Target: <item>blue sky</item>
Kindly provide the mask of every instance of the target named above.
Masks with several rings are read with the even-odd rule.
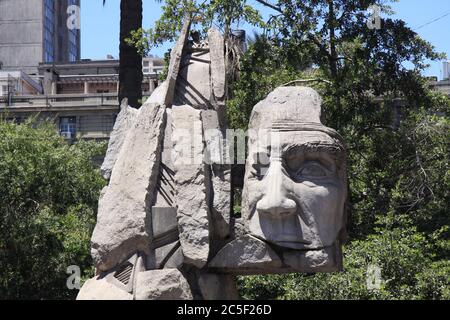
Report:
[[[118,57],[119,30],[119,14],[120,0],[108,0],[104,8],[102,4],[102,0],[82,0],[81,9],[82,33],[82,58],[87,59],[103,59],[109,54]],[[418,0],[401,0],[393,4],[393,8],[396,12],[395,16],[406,21],[411,28],[416,29],[420,36],[434,45],[439,52],[445,52],[450,59],[450,39],[448,32],[450,26],[450,0],[434,0],[430,1]],[[144,27],[149,28],[161,13],[160,4],[155,0],[144,0]],[[441,77],[442,64],[438,62],[432,64],[425,74]],[[164,52],[172,45],[168,44],[160,48],[154,49],[151,53],[155,55],[163,56]],[[428,25],[422,26],[446,14],[449,14],[445,17]],[[253,29],[247,26],[247,31],[251,34]],[[268,14],[268,10],[264,10],[264,14]],[[260,8],[255,1],[255,7]]]

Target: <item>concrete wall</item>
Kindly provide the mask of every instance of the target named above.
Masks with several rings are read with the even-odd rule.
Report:
[[[70,84],[58,84],[57,89],[57,94],[84,94],[84,84],[82,83],[72,83]]]
[[[80,61],[74,64],[72,63],[63,64],[61,63],[56,65],[54,68],[57,73],[62,76],[67,75],[88,75],[105,74],[110,75],[119,73],[119,60],[96,60],[92,61],[88,60],[86,61]],[[39,67],[39,71],[42,76],[47,69],[54,67],[52,64],[41,64]]]
[[[0,97],[0,117],[19,122],[23,121],[27,118],[37,116],[39,121],[48,120],[54,122],[57,130],[59,131],[60,122],[62,117],[74,117],[76,120],[76,137],[84,139],[108,139],[113,128],[116,117],[119,112],[119,107],[116,94],[107,94],[105,95],[92,95],[82,96],[78,95],[70,96],[59,95],[51,96],[38,96],[22,97],[14,96],[10,105],[5,98]]]
[[[42,18],[43,16],[43,4],[42,0],[0,0],[0,61],[3,62],[3,68],[7,70],[21,70],[27,73],[37,73],[37,64],[42,61],[43,55],[43,28]]]
[[[3,62],[3,69],[8,70],[20,70],[30,74],[38,74],[38,64],[44,61],[44,45],[43,41],[44,35],[44,9],[43,0],[0,0],[0,61]],[[55,62],[65,62],[69,61],[69,30],[67,27],[67,21],[68,15],[66,11],[68,4],[68,0],[56,0],[55,35],[54,39],[55,53],[54,51]],[[80,57],[80,30],[75,31],[78,36],[77,40],[78,50],[78,60]],[[79,6],[79,0],[75,2]]]

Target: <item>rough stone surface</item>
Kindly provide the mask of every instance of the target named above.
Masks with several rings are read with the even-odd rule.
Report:
[[[172,121],[174,135],[172,135],[173,149],[172,158],[175,174],[175,184],[178,222],[179,226],[181,246],[186,259],[185,262],[201,268],[206,264],[209,253],[209,232],[210,226],[208,214],[209,206],[206,193],[205,168],[203,161],[203,139],[201,117],[200,111],[188,106],[174,106],[172,110]]]
[[[341,252],[336,252],[336,246],[331,247],[320,250],[302,251],[290,251],[283,253],[283,260],[285,264],[293,268],[297,272],[309,273],[318,272],[326,273],[331,272],[335,272],[342,271],[342,265],[338,258],[341,254]]]
[[[164,268],[178,268],[176,269],[181,268],[184,262],[184,257],[181,246],[175,252],[167,261],[164,265]]]
[[[217,111],[213,110],[203,110],[201,115],[202,117],[205,145],[205,161],[207,166],[210,184],[208,187],[210,199],[211,207],[212,237],[216,239],[224,239],[230,236],[231,231],[230,227],[231,203],[231,165],[228,164],[229,155],[229,151],[225,142],[226,137],[219,122],[219,115]]]
[[[176,211],[175,204],[174,174],[172,162],[172,124],[171,111],[172,111],[169,107],[166,111],[166,126],[164,134],[163,150],[162,155],[162,162],[160,168],[160,175],[159,175],[155,202],[154,207],[159,207],[163,208],[165,207],[174,208]],[[175,213],[175,220],[176,218],[176,212]]]
[[[172,149],[173,149],[172,142],[172,110],[173,109],[169,108],[166,113],[167,113],[167,124],[165,129],[164,138],[164,145],[162,158],[162,162],[167,166],[168,174],[173,178]],[[173,181],[173,179],[168,180]]]
[[[172,50],[170,63],[168,71],[168,77],[166,81],[165,86],[166,94],[164,94],[164,104],[168,106],[172,104],[174,100],[175,94],[175,90],[178,80],[180,72],[181,63],[187,42],[188,42],[189,34],[191,23],[191,19],[185,19],[184,23],[177,42]]]
[[[210,78],[210,54],[208,48],[202,48],[203,45],[206,47],[205,43],[198,48],[193,48],[185,55],[184,55],[181,63],[180,72],[176,86],[174,100],[174,104],[180,105],[184,104],[189,105],[197,109],[204,109],[206,105],[207,109],[212,109],[212,92]]]
[[[166,101],[168,94],[168,80],[166,80],[160,84],[153,92],[149,98],[147,99],[146,104],[152,103],[162,105],[164,105]]]
[[[76,300],[133,300],[133,295],[125,291],[120,289],[116,286],[110,283],[105,279],[100,279],[96,277],[85,282],[78,295]]]
[[[233,228],[234,234],[234,238],[237,238],[242,237],[249,234],[249,231],[246,225],[244,220],[241,218],[239,218],[234,220],[234,230]]]
[[[244,274],[253,273],[259,273],[259,271],[270,273],[270,270],[274,270],[282,267],[282,263],[278,255],[264,242],[254,237],[248,235],[239,238],[227,244],[213,259],[209,264],[208,267],[216,269],[223,272],[230,273]]]
[[[256,105],[253,109],[250,121],[252,128],[270,128],[273,122],[289,122],[293,121],[307,123],[321,123],[321,117],[322,113],[321,104],[322,100],[320,96],[314,89],[306,87],[278,87],[263,100]]]
[[[213,28],[208,31],[208,39],[210,48],[211,64],[211,78],[213,93],[216,100],[222,100],[225,98],[226,86],[226,80],[225,57],[225,44],[224,39],[220,32],[217,29]]]
[[[212,165],[211,168],[211,181],[213,201],[212,200],[211,214],[214,234],[211,235],[217,239],[225,239],[229,237],[231,233],[231,229],[230,225],[231,219],[231,171],[228,166]]]
[[[230,156],[226,140],[225,130],[222,128],[224,124],[220,122],[223,121],[224,115],[215,110],[202,110],[201,115],[202,124],[205,138],[206,149],[204,158],[206,163],[211,164],[230,164],[230,159],[229,161]]]
[[[101,168],[101,172],[104,179],[109,180],[111,176],[112,171],[117,160],[118,155],[122,147],[127,135],[130,130],[134,125],[137,117],[140,111],[127,105],[127,100],[125,99],[121,106],[121,110],[117,117],[113,130],[111,134],[107,152],[103,163]]]
[[[176,269],[165,269],[163,270],[155,270],[142,272],[137,275],[135,299],[138,300],[192,300],[192,294],[188,283],[180,271]]]
[[[168,259],[172,258],[171,257],[177,250],[180,246],[179,241],[172,243],[162,247],[155,249],[156,267],[158,269],[162,268]]]
[[[231,275],[218,274],[206,273],[202,273],[199,277],[198,283],[204,300],[239,300],[239,294],[237,289],[236,278]]]
[[[178,229],[177,214],[176,208],[170,207],[153,207],[151,212],[152,220],[152,238],[156,238],[164,235],[173,230]]]
[[[97,268],[102,271],[106,271],[112,268],[137,251],[147,252],[150,240],[145,224],[145,218],[150,209],[150,205],[153,201],[159,170],[161,153],[162,135],[165,122],[165,106],[153,104],[145,104],[141,109],[135,125],[130,131],[119,154],[110,182],[109,186],[104,189],[99,200],[99,208],[97,222],[91,241],[92,247],[91,253]]]

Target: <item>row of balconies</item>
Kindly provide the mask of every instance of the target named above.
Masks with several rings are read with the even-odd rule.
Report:
[[[30,96],[26,95],[21,95],[9,97],[0,97],[0,109],[7,109],[10,111],[48,111],[86,109],[94,108],[97,109],[105,109],[118,108],[119,105],[117,93],[103,93],[99,94],[69,94],[47,95],[34,95]],[[144,96],[149,96],[151,93],[143,93]]]

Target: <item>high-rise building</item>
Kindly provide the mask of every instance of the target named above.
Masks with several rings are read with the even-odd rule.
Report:
[[[80,0],[0,0],[0,68],[6,70],[18,70],[30,74],[37,74],[39,63],[51,63],[72,62],[80,59],[80,30],[77,21],[76,11],[68,11],[69,6],[80,6]],[[70,25],[68,21],[75,21]]]
[[[450,80],[450,61],[444,61],[443,64],[443,80]]]

